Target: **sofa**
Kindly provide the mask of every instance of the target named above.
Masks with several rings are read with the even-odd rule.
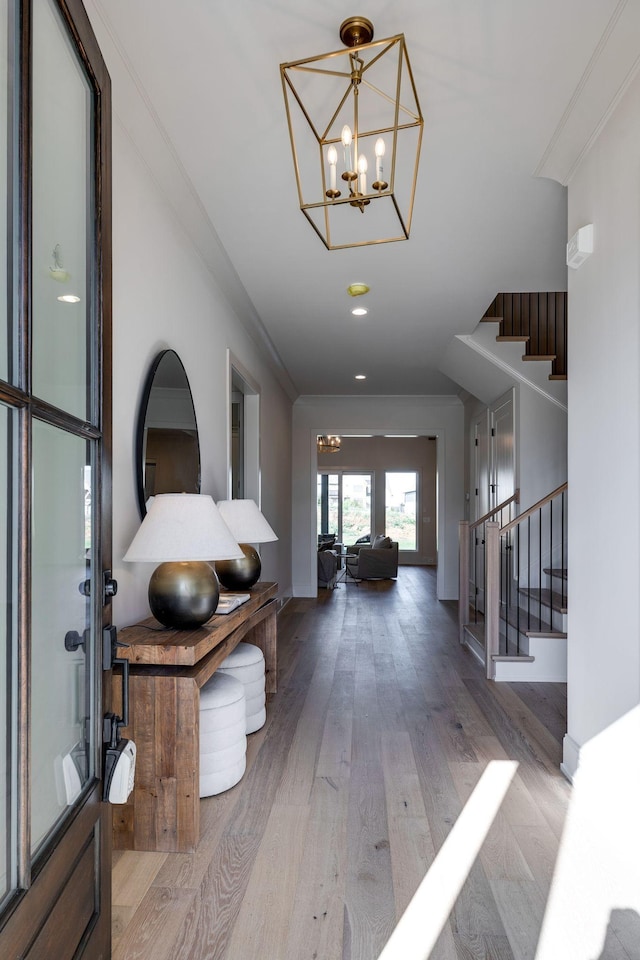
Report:
[[[349,575],[356,579],[386,579],[397,578],[398,572],[398,555],[399,547],[398,542],[384,536],[376,536],[370,544],[355,544],[346,548],[347,554],[356,554],[355,559],[347,559],[347,566]]]
[[[338,551],[333,549],[335,547],[340,548],[342,544],[336,544],[336,535],[322,534],[318,536],[317,572],[318,582],[318,587],[333,589],[336,583],[337,573],[339,568]]]

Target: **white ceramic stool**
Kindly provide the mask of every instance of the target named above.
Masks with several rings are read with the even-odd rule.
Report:
[[[245,692],[242,682],[227,674],[216,672],[200,691],[200,797],[215,795],[231,788],[242,778],[246,767],[246,703]]]
[[[218,669],[218,673],[222,672],[237,679],[243,684],[246,701],[246,734],[257,731],[264,725],[266,718],[265,673],[265,663],[264,656],[260,648],[247,642],[240,642],[222,663]]]

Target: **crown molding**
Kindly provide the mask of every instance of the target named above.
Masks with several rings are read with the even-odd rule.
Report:
[[[640,5],[634,0],[619,0],[576,88],[533,175],[554,179],[566,187],[595,142],[640,68]]]
[[[364,401],[374,403],[378,403],[382,401],[398,406],[409,406],[414,409],[418,405],[425,407],[462,406],[462,401],[457,394],[437,395],[383,395],[353,394],[339,395],[335,394],[325,395],[300,395],[296,400],[294,406],[298,407],[305,406],[311,406],[345,404]]]

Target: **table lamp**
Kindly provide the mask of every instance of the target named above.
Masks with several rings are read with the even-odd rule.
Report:
[[[219,582],[209,561],[244,557],[243,553],[221,516],[212,498],[205,494],[157,494],[148,506],[148,511],[123,559],[129,561],[160,563],[152,575],[149,584],[149,604],[154,617],[165,626],[181,629],[194,628],[206,622],[215,612],[219,597]]]
[[[250,544],[276,541],[278,538],[252,498],[219,501],[218,508],[223,519],[237,541],[244,555],[242,559],[228,559],[216,562],[216,572],[221,583],[230,590],[247,589],[254,585],[261,575],[261,562],[259,554]]]

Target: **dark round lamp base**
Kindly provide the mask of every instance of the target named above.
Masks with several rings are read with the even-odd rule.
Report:
[[[149,604],[154,617],[165,626],[180,629],[196,628],[209,620],[217,608],[219,596],[219,585],[215,572],[209,564],[203,561],[163,562],[155,570],[149,583]]]
[[[219,581],[229,590],[246,590],[253,586],[259,579],[261,571],[261,561],[257,552],[251,545],[240,543],[239,545],[245,555],[243,559],[236,559],[216,561],[215,566]]]

